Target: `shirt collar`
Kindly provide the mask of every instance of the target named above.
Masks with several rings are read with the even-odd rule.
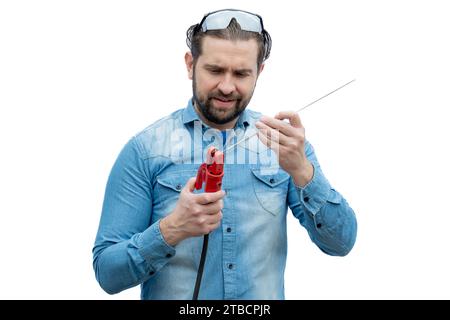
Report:
[[[186,108],[184,109],[182,118],[183,122],[185,125],[194,121],[197,120],[201,121],[201,120],[198,115],[194,108],[193,103],[193,99],[190,99]]]
[[[183,119],[183,124],[187,124],[197,120],[201,122],[201,120],[194,108],[193,101],[193,99],[190,99],[186,107],[183,112],[182,121]],[[250,124],[250,119],[248,110],[244,110],[242,114],[240,116],[236,124],[238,128],[239,127],[244,128]]]

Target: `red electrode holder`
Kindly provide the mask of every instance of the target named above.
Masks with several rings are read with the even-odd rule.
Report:
[[[220,190],[222,185],[222,180],[224,173],[223,169],[224,163],[224,156],[223,152],[219,151],[215,147],[211,147],[208,149],[206,161],[199,167],[196,179],[195,186],[197,190],[201,189],[205,182],[205,192],[215,192]]]
[[[199,167],[195,183],[195,189],[200,190],[205,183],[204,192],[215,192],[221,190],[222,180],[224,173],[223,166],[224,168],[224,153],[213,147],[210,147],[207,152],[206,161]],[[205,262],[208,244],[209,234],[205,234],[203,244],[196,280],[192,300],[198,300],[199,291],[200,289],[202,276]]]

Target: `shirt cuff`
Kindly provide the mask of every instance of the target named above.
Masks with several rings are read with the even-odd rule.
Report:
[[[169,245],[164,239],[160,229],[159,223],[159,219],[158,221],[154,223],[141,234],[137,243],[138,245],[138,251],[141,256],[146,260],[150,267],[150,274],[154,273],[160,269],[174,256],[176,252],[175,248]]]
[[[323,174],[321,170],[316,169],[313,163],[314,170],[313,177],[310,182],[303,187],[296,186],[299,195],[300,201],[309,213],[310,212],[314,216],[322,207],[326,202],[331,191],[331,187],[328,181]]]

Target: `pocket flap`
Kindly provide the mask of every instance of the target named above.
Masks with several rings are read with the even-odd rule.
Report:
[[[267,186],[272,187],[276,187],[290,178],[289,174],[288,174],[284,171],[280,169],[278,171],[276,174],[267,174],[263,172],[261,172],[261,169],[252,169],[252,172],[256,178],[265,183]]]
[[[335,189],[331,189],[329,194],[328,197],[327,201],[336,204],[340,204],[342,200],[342,197]]]
[[[156,181],[160,184],[173,190],[179,192],[183,189],[189,178],[188,176],[188,178],[184,176],[175,175],[172,175],[168,176],[162,176],[164,177],[158,176]]]

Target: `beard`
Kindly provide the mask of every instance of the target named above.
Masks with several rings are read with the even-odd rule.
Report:
[[[206,119],[210,122],[221,125],[225,124],[239,117],[240,115],[245,109],[250,101],[253,94],[253,90],[250,95],[246,100],[242,95],[236,93],[232,93],[228,95],[224,95],[218,90],[209,92],[206,96],[201,95],[197,90],[195,71],[193,77],[193,95],[194,101],[200,110],[199,110]],[[226,110],[214,107],[213,104],[213,100],[214,98],[227,101],[234,100],[234,106],[230,109],[226,109]]]

